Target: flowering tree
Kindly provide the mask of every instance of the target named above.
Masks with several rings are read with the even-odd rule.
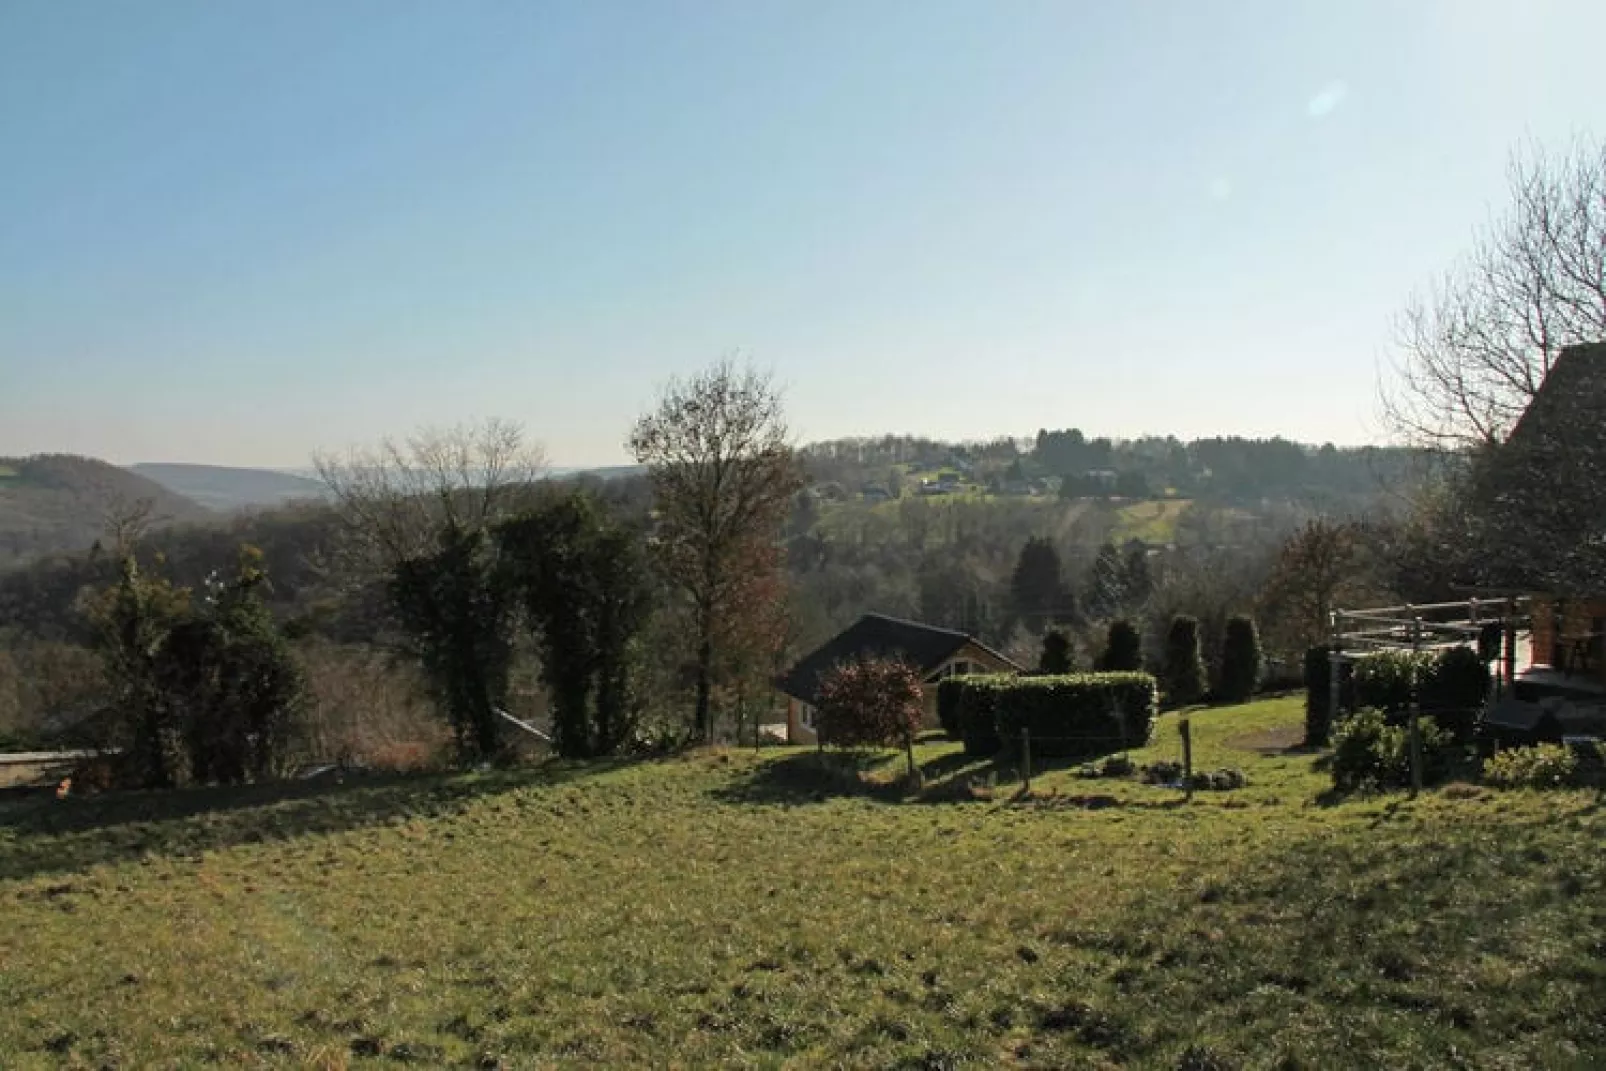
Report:
[[[916,774],[911,741],[923,718],[923,695],[919,673],[902,660],[862,659],[839,664],[824,675],[816,692],[817,728],[820,743],[845,748],[903,745],[912,778]]]

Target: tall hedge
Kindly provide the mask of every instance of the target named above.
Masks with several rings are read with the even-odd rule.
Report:
[[[1012,678],[995,687],[994,711],[997,733],[1005,747],[1018,750],[1023,729],[1029,732],[1033,755],[1081,758],[1142,746],[1148,742],[1158,707],[1156,680],[1147,673],[1075,673],[1067,675]]]
[[[1309,747],[1325,747],[1329,742],[1331,730],[1330,717],[1330,648],[1324,645],[1309,648],[1306,652],[1304,662],[1304,680],[1306,688],[1305,745]],[[1349,666],[1341,666],[1341,672],[1347,671]]]
[[[1199,624],[1196,618],[1184,614],[1173,618],[1167,633],[1163,659],[1161,684],[1167,704],[1174,707],[1196,703],[1203,698],[1207,683],[1206,672],[1200,649]]]
[[[958,723],[965,754],[975,757],[987,757],[996,754],[1001,747],[996,720],[996,708],[999,694],[1013,678],[1005,675],[974,675],[959,678]]]
[[[937,714],[939,723],[946,736],[952,740],[962,739],[959,711],[959,706],[966,677],[959,676],[946,678],[940,681],[937,687]]]
[[[1243,616],[1235,616],[1228,621],[1223,642],[1220,677],[1220,697],[1224,702],[1235,703],[1247,702],[1253,695],[1260,682],[1262,666],[1262,652],[1257,630],[1253,619]]]

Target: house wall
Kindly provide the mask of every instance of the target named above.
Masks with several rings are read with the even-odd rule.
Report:
[[[922,684],[924,710],[922,728],[934,728],[938,726],[937,709],[937,685],[946,677],[962,673],[1011,673],[1019,671],[1019,667],[974,643],[968,643],[929,674]],[[817,736],[811,723],[812,709],[793,697],[787,697],[787,729],[789,742],[796,744],[813,744],[817,742]]]
[[[1532,602],[1532,646],[1531,661],[1535,665],[1565,670],[1580,653],[1586,653],[1591,663],[1590,676],[1606,685],[1606,641],[1599,634],[1606,629],[1606,599],[1570,599],[1536,598]],[[1586,645],[1586,651],[1580,652],[1578,647],[1580,640]]]

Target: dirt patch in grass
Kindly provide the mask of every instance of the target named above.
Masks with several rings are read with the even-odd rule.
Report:
[[[1305,749],[1304,744],[1304,728],[1302,724],[1278,726],[1230,737],[1223,741],[1223,746],[1230,749],[1268,755],[1276,755],[1292,753],[1315,753],[1315,749]]]

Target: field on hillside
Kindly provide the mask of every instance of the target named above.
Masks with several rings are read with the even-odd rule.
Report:
[[[1164,544],[1174,541],[1179,520],[1192,504],[1190,499],[1166,499],[1135,502],[1124,506],[1117,512],[1117,526],[1111,537],[1119,542],[1135,538],[1151,544]]]
[[[1331,802],[1314,757],[1296,750],[1299,701],[1274,700],[1195,715],[1198,766],[1240,766],[1251,785],[1181,803],[1177,791],[1132,782],[1078,779],[1069,768],[1036,776],[1032,798],[1013,798],[1010,771],[968,765],[952,744],[923,744],[918,755],[934,786],[918,801],[822,771],[811,751],[716,752],[618,766],[554,766],[507,773],[0,804],[0,1006],[0,1066],[503,1066],[598,1065],[1180,1067],[1586,1067],[1606,1064],[1606,812],[1590,793],[1494,794],[1462,785],[1423,797]],[[1177,755],[1176,715],[1165,716],[1145,758]],[[990,772],[1001,781],[993,799],[972,799],[972,777]],[[868,771],[890,778],[900,756]]]

